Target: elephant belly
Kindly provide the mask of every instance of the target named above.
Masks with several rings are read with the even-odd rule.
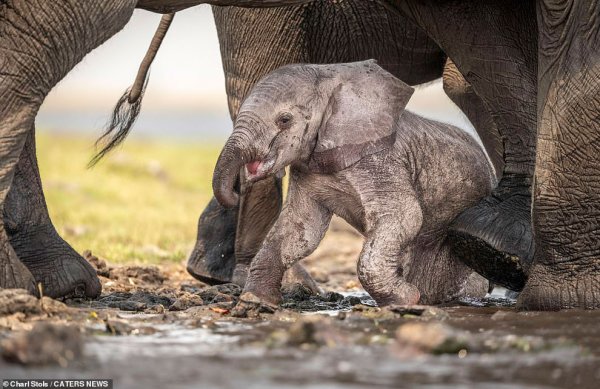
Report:
[[[313,174],[306,174],[301,177],[299,181],[301,185],[313,199],[347,222],[361,233],[366,231],[365,225],[364,208],[357,193],[353,187],[341,181],[333,176],[329,176]]]

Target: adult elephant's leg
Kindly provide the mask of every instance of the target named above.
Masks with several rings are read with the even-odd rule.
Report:
[[[474,126],[478,134],[496,172],[496,176],[500,179],[504,168],[504,150],[501,137],[496,125],[483,101],[475,92],[472,87],[464,78],[449,57],[444,68],[443,79],[443,89],[448,96],[463,112]]]
[[[244,97],[261,77],[280,66],[290,63],[302,62],[302,7],[292,7],[268,9],[245,9],[230,7],[212,7],[219,37],[228,98],[229,111],[233,121]],[[198,239],[194,249],[188,260],[188,272],[198,279],[211,284],[231,282],[236,264],[240,262],[240,270],[249,264],[278,214],[281,206],[281,179],[261,181],[246,191],[248,195],[243,195],[239,208],[225,209],[213,198],[200,217],[198,228]]]
[[[432,0],[393,0],[389,2],[421,26],[451,58],[489,110],[501,136],[504,146],[504,167],[502,178],[492,194],[473,207],[467,210],[454,221],[451,231],[456,253],[472,268],[490,280],[514,290],[521,290],[526,282],[528,269],[533,258],[534,246],[530,218],[531,186],[535,160],[536,126],[537,56],[537,35],[535,15],[535,4],[534,0],[480,1],[450,1],[440,2]]]
[[[600,1],[568,2],[546,0],[538,4],[539,48],[539,63],[538,146],[533,203],[533,221],[536,243],[535,261],[527,284],[518,301],[521,308],[535,310],[554,310],[566,308],[600,309],[600,154],[600,67]]]
[[[34,167],[26,167],[32,160],[24,157],[20,159],[27,137],[33,132],[35,116],[42,102],[51,89],[87,54],[121,29],[129,19],[136,4],[136,0],[112,0],[81,2],[56,1],[51,3],[40,0],[21,1],[9,0],[0,3],[0,210],[4,213],[4,206],[18,163],[22,159],[22,172]],[[16,208],[8,207],[7,224],[2,218],[0,225],[0,286],[5,287],[15,286],[15,280],[20,281],[21,286],[32,290],[33,276],[20,260],[6,231],[11,228],[15,238],[30,227],[29,221],[16,228],[17,223],[11,224],[11,215],[15,216]],[[70,293],[75,291],[80,283],[70,284],[71,288],[55,288],[51,281],[57,279],[70,280],[67,274],[39,277],[50,270],[37,271],[48,268],[61,272],[72,270],[71,266],[50,266],[56,260],[49,256],[39,256],[34,260],[26,254],[46,238],[36,234],[23,240],[15,240],[39,280],[46,294],[57,296],[56,291]],[[20,184],[14,189],[21,192],[17,196],[40,195],[41,188],[29,192],[28,183],[19,179]],[[85,285],[87,295],[96,295],[100,289],[93,282]],[[43,195],[41,199],[30,199],[34,203],[43,202]],[[26,207],[31,204],[29,200],[20,203]],[[25,153],[30,156],[35,154],[33,149]],[[47,280],[51,280],[48,285],[43,285]],[[27,176],[38,176],[30,172]]]
[[[59,236],[52,223],[49,216],[43,192],[37,162],[34,128],[32,127],[16,167],[13,182],[5,201],[3,220],[12,246],[21,262],[25,264],[34,277],[37,283],[42,285],[44,294],[53,297],[64,296],[68,294],[83,296],[97,296],[101,290],[101,286],[93,268]]]
[[[242,100],[258,80],[271,71],[286,64],[303,62],[320,63],[348,62],[376,58],[381,66],[410,84],[418,84],[441,77],[445,56],[437,45],[412,23],[399,17],[377,2],[358,0],[336,2],[317,0],[307,5],[272,9],[213,8],[220,41],[230,113],[234,119]],[[213,283],[230,281],[236,255],[244,265],[254,256],[279,211],[281,202],[281,181],[274,180],[255,185],[242,200],[236,219],[232,212],[222,209],[213,199],[200,218],[197,244],[188,262],[188,271],[197,278]],[[237,233],[233,233],[237,223]]]
[[[15,96],[0,90],[0,104],[4,108],[0,112],[0,207],[4,207],[6,197],[13,180],[15,167],[19,159],[19,156],[24,145],[28,129],[32,126],[39,105],[33,104],[14,103]],[[36,293],[34,277],[17,256],[9,240],[5,223],[0,222],[0,288],[20,288],[25,289],[32,293]],[[0,75],[3,87],[10,82]]]

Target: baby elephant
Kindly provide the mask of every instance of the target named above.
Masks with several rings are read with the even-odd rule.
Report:
[[[340,216],[367,237],[358,261],[358,277],[365,290],[380,304],[437,304],[465,295],[483,296],[487,289],[487,282],[464,265],[451,253],[447,238],[447,227],[459,213],[490,193],[495,178],[483,150],[473,138],[460,129],[424,118],[405,110],[413,89],[371,61],[330,65],[289,65],[272,72],[256,84],[239,111],[234,129],[217,162],[213,182],[214,195],[223,206],[237,205],[238,196],[234,189],[239,171],[244,167],[248,183],[279,173],[290,165],[289,191],[284,207],[251,265],[243,293],[235,313],[240,314],[258,304],[273,308],[281,301],[280,287],[284,272],[298,261],[312,253],[323,237],[333,214]]]

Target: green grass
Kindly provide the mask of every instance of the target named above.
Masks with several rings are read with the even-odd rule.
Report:
[[[155,263],[184,260],[194,244],[197,230],[197,219],[212,195],[211,184],[212,171],[220,149],[219,144],[183,143],[129,139],[125,144],[92,169],[85,168],[93,153],[93,139],[43,133],[38,135],[38,158],[47,201],[51,217],[60,234],[79,252],[89,249],[94,253],[114,263]]]

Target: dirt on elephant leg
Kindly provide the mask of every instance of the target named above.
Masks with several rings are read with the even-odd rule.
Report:
[[[221,284],[231,282],[235,264],[235,254],[234,249],[235,245],[237,218],[237,208],[227,209],[223,207],[213,198],[201,215],[198,224],[198,234],[196,244],[188,260],[187,267],[189,274],[200,281],[210,285]]]

